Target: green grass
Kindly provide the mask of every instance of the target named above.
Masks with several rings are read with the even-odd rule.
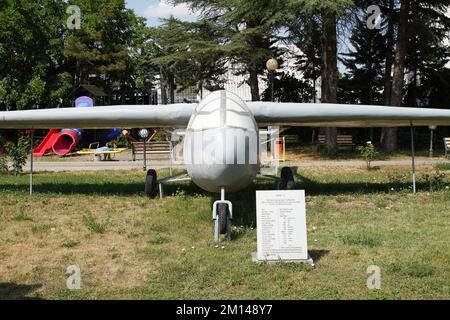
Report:
[[[290,161],[298,158],[304,160],[309,158],[309,160],[320,160],[324,161],[329,160],[362,160],[361,154],[357,151],[357,147],[366,145],[365,141],[363,142],[356,143],[356,147],[353,149],[349,147],[342,147],[330,152],[325,149],[325,148],[314,145],[305,145],[287,144],[287,156]],[[376,146],[376,150],[378,151],[378,155],[375,160],[376,161],[396,159],[410,159],[411,155],[411,149],[407,148],[393,152],[386,152],[381,150],[379,146]],[[429,156],[429,148],[420,148],[415,150],[415,154],[417,158],[423,158],[427,159]],[[433,151],[435,159],[439,157],[443,158],[445,151],[442,146]]]
[[[86,215],[84,216],[83,217],[83,222],[88,229],[92,232],[94,233],[103,234],[105,233],[107,228],[107,224],[105,223],[98,223],[92,215]]]
[[[380,235],[360,234],[348,234],[350,235],[346,235],[342,236],[343,243],[347,245],[356,245],[363,246],[371,248],[378,246],[382,244],[381,237]]]
[[[62,247],[67,248],[72,248],[76,247],[81,243],[77,241],[67,241],[62,244]]]
[[[170,299],[450,299],[450,189],[450,173],[443,171],[438,175],[432,166],[419,166],[418,171],[418,195],[410,193],[410,168],[396,167],[370,171],[360,168],[303,168],[297,174],[298,188],[305,189],[307,196],[307,218],[309,251],[315,262],[315,267],[292,264],[262,265],[252,263],[250,256],[256,249],[255,190],[273,188],[271,183],[259,183],[239,193],[228,196],[234,205],[235,225],[233,240],[216,245],[213,241],[213,224],[211,220],[211,205],[218,198],[188,183],[166,186],[167,198],[150,200],[144,196],[143,183],[144,175],[142,171],[51,173],[37,173],[34,178],[35,194],[29,197],[27,176],[0,176],[0,298],[85,299]],[[66,288],[66,270],[69,265],[78,265],[82,272],[82,290],[71,291]],[[373,291],[366,288],[366,270],[371,265],[380,266],[382,275],[381,289]],[[166,175],[168,171],[159,171],[160,177]]]
[[[450,163],[446,162],[444,163],[440,163],[436,164],[436,168],[439,170],[444,170],[442,171],[449,170],[450,170]]]
[[[32,219],[22,212],[18,214],[13,217],[14,220],[17,221],[32,221]]]

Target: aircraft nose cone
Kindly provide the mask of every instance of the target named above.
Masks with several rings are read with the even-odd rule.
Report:
[[[212,192],[219,192],[222,187],[228,192],[238,191],[248,186],[256,175],[259,169],[259,147],[258,130],[255,119],[244,102],[237,95],[224,91],[217,91],[206,97],[197,107],[190,121],[186,132],[184,148],[185,163],[189,174],[193,181],[202,189]]]

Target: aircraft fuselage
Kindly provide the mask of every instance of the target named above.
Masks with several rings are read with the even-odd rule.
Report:
[[[187,170],[194,183],[203,189],[210,192],[220,192],[222,188],[230,192],[235,192],[244,189],[253,181],[260,169],[259,148],[259,133],[256,121],[243,100],[231,93],[224,91],[219,91],[211,94],[200,103],[195,110],[189,122],[186,132],[184,143],[184,159]]]

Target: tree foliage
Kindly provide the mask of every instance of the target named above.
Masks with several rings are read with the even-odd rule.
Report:
[[[62,18],[64,14],[64,3],[56,0],[24,0],[20,1],[4,0],[0,12],[0,110],[10,110],[31,108],[55,103],[59,98],[62,78],[60,76],[63,58],[62,44],[63,40],[63,31]]]
[[[295,102],[299,103],[306,102],[310,102],[313,98],[313,92],[311,84],[306,81],[302,79],[298,79],[295,75],[288,73],[283,73],[274,79],[274,101],[291,102]],[[271,101],[272,93],[270,83],[265,90],[262,95],[263,101]]]
[[[349,82],[344,85],[346,90],[351,89],[351,93],[340,91],[339,101],[343,103],[357,103],[370,105],[383,103],[384,67],[386,56],[386,38],[384,34],[375,29],[371,29],[367,28],[366,22],[368,18],[367,14],[362,14],[358,19],[349,42],[352,48],[350,52],[342,54],[341,60],[346,69],[349,76],[340,80],[340,82]],[[339,89],[344,89],[341,85]]]
[[[0,110],[9,110],[64,106],[71,106],[77,88],[82,84],[97,85],[109,95],[106,103],[145,103],[149,90],[158,83],[170,93],[170,100],[164,97],[166,90],[162,90],[162,101],[174,101],[176,89],[195,88],[201,96],[203,89],[213,90],[222,88],[227,71],[242,75],[250,87],[253,100],[259,100],[261,95],[260,81],[267,78],[266,61],[275,56],[283,69],[282,46],[296,46],[301,52],[297,58],[297,66],[303,77],[297,80],[292,74],[279,72],[275,82],[275,97],[281,101],[315,101],[315,87],[321,84],[321,101],[351,103],[446,107],[450,104],[448,89],[450,84],[448,0],[169,0],[173,4],[185,4],[201,15],[198,22],[185,22],[172,17],[165,19],[160,27],[148,27],[143,19],[128,9],[124,0],[19,0],[2,0],[0,6]],[[66,9],[72,3],[81,7],[82,21],[80,30],[69,30],[66,26],[67,14]],[[383,15],[381,30],[367,28],[367,7],[373,4],[378,5]],[[395,129],[386,129],[382,136],[386,145],[395,148],[396,136]],[[336,129],[327,129],[327,140],[333,145]],[[266,90],[261,97],[268,99],[270,90]],[[342,72],[338,73],[338,57],[341,62]]]
[[[170,17],[159,28],[151,28],[154,44],[158,53],[151,61],[165,71],[166,77],[170,74],[174,82],[182,88],[195,87],[199,93],[204,89],[213,90],[220,88],[224,80],[221,76],[226,72],[224,51],[220,44],[223,39],[221,29],[209,20],[202,20],[198,22],[189,23]]]
[[[241,68],[237,70],[237,74],[243,75],[247,77],[247,81],[251,89],[252,100],[260,100],[260,91],[258,77],[266,72],[266,62],[270,57],[279,57],[279,51],[272,46],[279,38],[277,32],[283,25],[287,2],[280,0],[258,0],[254,1],[236,0],[172,0],[173,4],[185,3],[189,5],[192,10],[200,11],[203,18],[213,22],[219,26],[223,33],[223,40],[220,44],[224,55],[233,63]]]
[[[130,96],[136,85],[136,69],[130,48],[137,48],[139,32],[143,31],[144,20],[136,16],[132,10],[126,8],[124,0],[100,0],[96,1],[82,0],[72,1],[81,8],[82,16],[82,29],[67,32],[64,49],[65,56],[70,60],[71,72],[75,75],[74,80],[76,86],[85,83],[95,84],[107,90],[110,96],[114,93],[120,94],[123,103],[126,95]]]

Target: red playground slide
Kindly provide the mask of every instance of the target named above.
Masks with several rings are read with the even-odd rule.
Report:
[[[50,131],[45,138],[38,147],[33,150],[33,156],[39,158],[43,156],[50,151],[51,151],[53,146],[60,135],[59,134],[60,130],[58,129],[51,129]]]

